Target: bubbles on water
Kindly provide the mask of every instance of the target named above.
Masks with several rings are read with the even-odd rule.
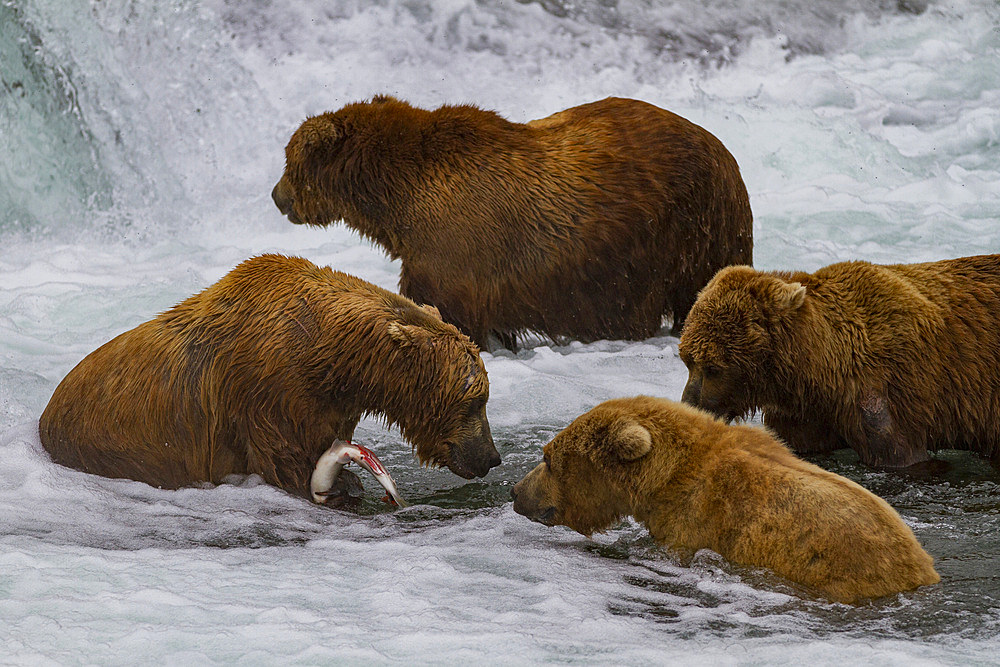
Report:
[[[541,448],[571,419],[609,397],[642,393],[678,398],[686,377],[673,339],[560,345],[534,340],[518,353],[483,354],[491,378],[490,422],[505,465],[473,483],[418,465],[397,431],[366,420],[358,429],[359,440],[379,453],[413,507],[394,512],[370,479],[358,514],[317,507],[248,477],[215,487],[162,491],[135,482],[97,478],[52,464],[38,442],[35,421],[59,378],[95,346],[209,284],[245,257],[268,250],[303,255],[394,289],[400,266],[341,226],[316,230],[288,226],[269,201],[289,133],[306,115],[389,91],[424,106],[471,101],[520,121],[608,95],[636,96],[679,112],[716,133],[736,155],[753,199],[758,266],[811,269],[842,259],[913,261],[994,249],[998,244],[997,13],[992,3],[973,2],[707,3],[425,1],[246,3],[212,0],[130,4],[0,3],[0,57],[23,68],[17,79],[4,67],[0,124],[0,216],[8,215],[0,268],[0,622],[21,644],[7,647],[16,661],[58,659],[88,646],[95,663],[154,653],[169,662],[367,662],[435,655],[485,661],[508,655],[529,662],[838,662],[985,661],[995,653],[998,613],[998,477],[978,459],[946,459],[952,467],[920,479],[862,469],[848,456],[822,462],[889,499],[936,558],[943,584],[854,608],[816,600],[766,572],[737,568],[706,551],[687,562],[655,545],[642,527],[629,520],[591,541],[567,529],[539,526],[511,512],[508,490],[539,461]],[[14,225],[45,228],[42,241],[10,234]],[[42,154],[28,161],[25,144],[35,139]]]
[[[50,381],[34,372],[13,368],[0,367],[0,434],[19,424],[32,421],[40,412],[50,392]]]

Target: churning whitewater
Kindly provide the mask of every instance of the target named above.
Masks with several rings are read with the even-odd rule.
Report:
[[[554,344],[534,338],[520,352],[483,353],[490,381],[489,420],[504,463],[480,481],[465,481],[445,470],[421,468],[397,430],[363,420],[354,437],[383,461],[409,507],[392,509],[370,476],[360,513],[335,512],[246,477],[215,487],[160,490],[137,482],[101,478],[54,465],[40,445],[36,422],[58,382],[90,351],[216,281],[243,259],[267,252],[299,255],[395,291],[400,266],[341,225],[315,230],[290,225],[270,201],[291,132],[307,117],[385,92],[424,107],[470,102],[520,122],[609,96],[634,97],[680,114],[718,136],[739,162],[753,209],[757,268],[813,270],[836,261],[916,262],[1000,251],[1000,9],[990,0],[923,1],[747,2],[412,0],[264,3],[183,0],[126,3],[7,0],[0,5],[0,652],[11,664],[140,663],[267,664],[484,663],[989,663],[1000,647],[1000,473],[971,454],[939,451],[937,466],[920,475],[870,471],[848,450],[813,461],[856,482],[892,503],[936,562],[942,584],[854,607],[808,598],[767,572],[736,568],[708,551],[683,564],[631,520],[594,539],[533,523],[512,512],[509,489],[541,459],[541,447],[575,417],[608,398],[646,394],[679,400],[687,373],[666,330],[646,341]]]

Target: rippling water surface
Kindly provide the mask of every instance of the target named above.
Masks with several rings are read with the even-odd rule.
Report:
[[[735,568],[707,551],[682,564],[630,521],[593,540],[529,522],[511,511],[509,489],[540,457],[540,447],[573,418],[606,398],[642,393],[678,398],[686,376],[673,338],[554,346],[539,341],[518,353],[483,354],[491,381],[490,421],[505,464],[475,483],[417,466],[397,431],[363,421],[357,439],[380,453],[413,507],[390,513],[372,486],[358,516],[315,507],[250,478],[213,488],[162,491],[137,483],[90,476],[51,464],[38,442],[36,421],[58,381],[90,350],[213,282],[248,255],[271,251],[299,254],[394,289],[400,267],[343,227],[299,230],[281,218],[268,196],[283,167],[283,145],[304,117],[385,91],[424,106],[470,101],[521,121],[610,95],[640,98],[682,114],[720,136],[740,163],[754,205],[757,266],[812,270],[838,260],[919,261],[998,251],[1000,242],[1000,12],[994,2],[652,2],[645,0],[502,2],[493,0],[249,3],[222,0],[118,3],[0,0],[0,653],[11,663],[459,663],[980,663],[994,663],[1000,644],[1000,474],[973,455],[943,451],[928,470],[908,474],[868,471],[847,451],[815,461],[856,481],[893,503],[937,562],[942,584],[853,608],[806,597],[766,572]]]

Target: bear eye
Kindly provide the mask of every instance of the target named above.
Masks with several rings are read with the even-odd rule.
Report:
[[[704,371],[704,375],[709,378],[717,377],[722,374],[721,368],[715,365],[710,364],[705,366]]]

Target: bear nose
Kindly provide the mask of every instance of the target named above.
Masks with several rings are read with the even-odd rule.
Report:
[[[512,488],[511,488],[510,492],[511,500],[516,502],[518,493],[517,495],[516,487]]]
[[[692,406],[699,407],[701,402],[701,383],[700,381],[689,378],[682,393],[681,401]]]
[[[272,198],[276,206],[283,215],[288,215],[291,208],[289,200],[279,190],[281,184],[280,182],[272,189]]]

